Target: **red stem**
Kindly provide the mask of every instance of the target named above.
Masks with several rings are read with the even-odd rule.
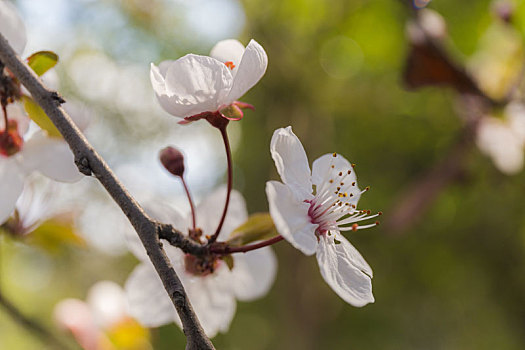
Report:
[[[197,229],[196,228],[196,214],[194,204],[188,187],[185,181],[183,176],[180,176],[183,186],[189,202],[191,210],[192,220],[193,230]]]
[[[218,254],[225,254],[223,255],[234,253],[245,253],[249,251],[255,250],[267,246],[272,245],[283,240],[283,237],[280,235],[272,238],[268,240],[260,242],[255,244],[238,247],[222,246],[210,247],[210,252]]]
[[[232,182],[233,176],[232,161],[231,150],[226,129],[227,124],[219,128],[222,137],[224,142],[226,152],[227,160],[228,171],[227,190],[227,195],[223,212],[219,223],[217,228],[215,232],[208,241],[208,244],[215,242],[223,226],[229,205],[231,191],[232,189]]]
[[[8,119],[7,115],[6,104],[5,106],[2,102],[2,108],[4,120],[5,123],[4,130],[6,133],[7,135],[8,123]]]

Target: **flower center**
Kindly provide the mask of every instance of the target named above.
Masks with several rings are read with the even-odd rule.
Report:
[[[220,265],[220,261],[217,257],[209,256],[198,257],[190,254],[186,254],[184,260],[185,264],[186,272],[191,273],[190,274],[202,277],[212,274]]]
[[[0,131],[0,155],[7,157],[11,156],[15,154],[21,150],[23,143],[23,138],[19,135],[18,130],[17,122],[14,120],[8,120],[8,127],[2,131]]]
[[[232,70],[236,67],[234,63],[232,61],[228,61],[224,63],[230,70]]]
[[[357,209],[357,203],[361,194],[369,190],[369,186],[362,191],[357,186],[353,174],[353,167],[348,169],[338,169],[334,163],[338,156],[334,153],[326,173],[324,181],[314,190],[314,199],[305,201],[310,204],[308,214],[312,223],[319,225],[315,233],[316,236],[325,235],[332,230],[345,231],[362,229],[372,227],[378,225],[378,221],[372,224],[359,226],[358,222],[380,216],[382,212],[372,215],[369,210],[361,210]]]

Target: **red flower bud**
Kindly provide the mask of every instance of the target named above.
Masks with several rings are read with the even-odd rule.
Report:
[[[184,166],[184,157],[182,153],[174,147],[168,146],[160,151],[159,156],[161,162],[164,167],[172,174],[176,176],[182,177],[185,169]]]

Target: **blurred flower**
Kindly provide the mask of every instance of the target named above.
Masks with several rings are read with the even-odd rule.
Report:
[[[491,97],[495,99],[501,99],[507,96],[518,82],[522,79],[523,71],[523,62],[525,58],[525,52],[521,33],[511,25],[498,19],[486,31],[481,38],[478,49],[474,55],[469,60],[468,68],[475,78],[482,90]]]
[[[267,56],[264,48],[252,39],[246,48],[236,40],[230,39],[218,42],[211,52],[211,57],[189,54],[175,61],[170,60],[160,63],[158,67],[152,63],[150,76],[153,88],[161,105],[167,112],[188,122],[204,118],[209,114],[218,113],[223,117],[232,120],[240,120],[243,115],[241,108],[251,108],[252,106],[236,101],[241,97],[261,79],[267,68]]]
[[[357,186],[355,173],[351,164],[343,157],[336,154],[327,154],[314,161],[311,172],[305,151],[300,141],[290,127],[275,130],[271,143],[271,153],[283,183],[272,181],[267,182],[266,191],[268,197],[270,213],[279,233],[295,247],[307,255],[316,254],[321,274],[330,287],[345,301],[355,306],[363,306],[374,301],[371,282],[372,270],[357,250],[341,235],[340,231],[356,230],[375,226],[376,224],[358,226],[357,222],[374,217],[380,214],[368,216],[369,212],[355,209],[362,192]]]
[[[45,131],[40,129],[33,133],[28,132],[29,120],[18,104],[8,104],[9,134],[0,133],[0,196],[2,200],[0,204],[0,223],[5,221],[11,214],[15,208],[16,202],[22,192],[25,178],[32,173],[37,171],[53,180],[64,182],[74,182],[81,179],[82,175],[78,170],[74,162],[74,156],[66,142],[62,138],[52,136]],[[88,125],[87,115],[79,112],[70,114],[73,120],[81,130]],[[5,130],[4,120],[0,117],[0,130]],[[66,103],[63,107],[68,111],[72,106],[76,112],[77,108]]]
[[[28,181],[25,185],[22,193],[16,203],[16,207],[13,215],[1,227],[6,228],[9,233],[16,236],[23,236],[34,230],[39,224],[52,217],[52,212],[50,207],[51,197],[53,190],[53,186],[46,186],[45,191],[38,191],[36,188],[36,183],[33,181]]]
[[[58,324],[71,332],[83,349],[90,350],[147,350],[152,349],[149,339],[149,332],[138,324],[129,314],[124,291],[119,285],[111,281],[100,281],[91,287],[85,302],[77,299],[66,299],[60,302],[55,306],[54,317]]]
[[[242,254],[233,255],[233,268],[228,268],[226,261],[213,257],[197,257],[183,253],[178,248],[165,244],[164,249],[183,284],[189,298],[205,332],[211,338],[219,332],[226,332],[233,318],[236,307],[236,299],[243,301],[250,301],[264,296],[273,283],[276,272],[276,261],[273,251],[268,247]],[[146,326],[155,327],[174,322],[183,327],[176,311],[142,245],[134,232],[130,232],[128,241],[130,249],[141,262],[135,269],[127,280],[125,287],[129,302],[131,314]],[[213,231],[218,222],[222,212],[217,204],[225,200],[227,190],[223,187],[215,191],[198,205],[196,209],[198,227],[205,233]],[[227,216],[218,239],[225,240],[234,229],[246,221],[247,215],[245,202],[241,194],[233,190]],[[163,222],[169,223],[182,230],[191,227],[191,216],[184,218],[176,211],[163,204],[150,207],[150,214]]]
[[[26,32],[24,24],[17,11],[15,6],[11,2],[3,0],[0,0],[0,33],[6,38],[9,43],[18,54],[21,55],[25,47],[27,38],[26,37]]]
[[[477,145],[482,152],[491,158],[497,168],[502,172],[509,175],[517,173],[523,169],[524,161],[525,133],[525,105],[515,102],[513,102],[504,109],[504,119],[488,116],[481,119],[477,134]]]

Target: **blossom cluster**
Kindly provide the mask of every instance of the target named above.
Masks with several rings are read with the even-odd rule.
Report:
[[[314,160],[311,170],[304,148],[290,126],[275,131],[270,144],[270,152],[282,182],[270,181],[265,185],[269,206],[270,229],[253,228],[253,217],[249,217],[242,194],[232,189],[233,165],[227,130],[229,122],[242,120],[245,108],[254,109],[252,105],[238,100],[265,75],[269,59],[262,46],[252,39],[246,47],[236,40],[222,40],[214,46],[209,56],[189,54],[178,59],[151,65],[150,75],[152,87],[163,110],[180,119],[178,124],[186,124],[203,119],[219,130],[223,138],[228,162],[228,184],[212,191],[195,207],[184,177],[184,159],[181,152],[170,147],[160,152],[161,162],[170,173],[180,179],[186,193],[191,211],[183,216],[168,203],[151,202],[144,205],[150,216],[179,230],[190,240],[205,247],[206,254],[194,255],[165,243],[164,250],[183,284],[195,311],[207,335],[211,337],[227,331],[235,313],[236,301],[251,301],[267,294],[276,278],[277,261],[271,245],[284,239],[306,255],[316,255],[321,275],[329,286],[347,303],[360,307],[374,301],[372,290],[372,269],[358,251],[341,233],[376,226],[377,222],[361,225],[362,221],[381,215],[357,208],[360,197],[367,189],[359,189],[353,164],[340,155],[332,152]],[[23,110],[30,98],[7,68],[1,67],[2,88],[3,119],[0,123],[0,224],[12,215],[23,189],[26,176],[35,170],[54,180],[70,182],[79,180],[81,176],[74,164],[73,155],[55,128],[44,126]],[[91,316],[93,306],[77,300],[68,300],[59,305],[56,312],[58,322],[72,331],[80,344],[86,348],[93,348],[107,341],[107,328],[131,315],[148,328],[173,322],[182,326],[171,300],[136,234],[130,231],[126,235],[129,249],[140,262],[125,283],[124,292],[113,286],[99,287],[115,295],[126,294],[125,308],[121,299],[114,299],[120,319],[98,323],[96,313]],[[21,20],[10,3],[0,0],[0,30],[20,55],[23,51],[26,37]],[[72,316],[76,311],[89,316],[77,320]],[[81,120],[76,123],[81,127],[87,124]]]
[[[243,254],[231,254],[233,267],[228,268],[222,259],[195,257],[169,246],[165,249],[176,271],[181,278],[206,333],[210,336],[227,330],[235,309],[235,300],[251,300],[265,295],[273,283],[276,267],[274,255],[268,246],[282,238],[307,255],[316,254],[321,274],[325,280],[342,299],[354,306],[363,306],[374,301],[371,282],[372,270],[362,256],[341,233],[376,226],[376,222],[360,227],[359,222],[378,216],[356,207],[363,190],[359,189],[353,165],[341,155],[329,153],[316,160],[311,171],[304,148],[290,126],[276,130],[271,140],[270,151],[283,182],[269,181],[266,186],[269,208],[278,236],[239,248]],[[262,46],[252,39],[246,47],[236,40],[230,39],[219,42],[211,51],[210,57],[190,54],[176,60],[151,65],[151,83],[160,104],[166,112],[180,119],[181,125],[204,118],[225,135],[228,122],[243,118],[242,108],[252,106],[238,100],[265,74],[268,58]],[[189,237],[208,245],[228,243],[228,235],[248,219],[243,199],[238,192],[232,191],[230,182],[228,188],[223,187],[209,195],[194,211],[198,223],[190,215],[184,220],[174,211],[165,206],[149,209],[152,215],[163,222],[172,223],[174,227],[188,230]],[[167,296],[163,293],[161,283],[137,238],[129,237],[130,248],[141,262],[126,283],[132,314],[146,325],[155,326],[174,321],[181,324]],[[181,154],[170,147],[161,153],[161,161],[168,171],[183,179],[184,168]],[[220,220],[220,209],[216,204],[226,201],[226,220],[217,237],[213,237],[214,227]],[[200,232],[205,235],[202,242]],[[226,148],[229,153],[226,137]]]

